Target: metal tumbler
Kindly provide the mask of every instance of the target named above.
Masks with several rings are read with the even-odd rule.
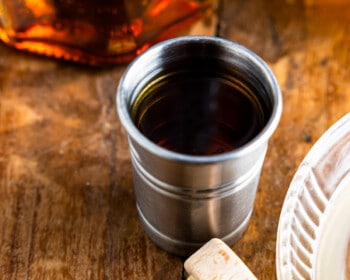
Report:
[[[128,134],[130,154],[133,168],[134,186],[138,213],[144,228],[152,240],[163,249],[177,255],[186,256],[192,253],[211,238],[216,237],[231,245],[243,234],[249,223],[261,171],[270,137],[278,125],[282,110],[282,96],[277,82],[272,72],[263,60],[246,48],[231,41],[215,37],[203,36],[184,36],[162,42],[152,47],[140,55],[128,66],[119,83],[117,94],[117,108],[120,120]],[[176,86],[176,77],[175,73],[183,73],[182,77],[209,77],[210,75],[220,77],[220,81],[231,81],[226,84],[240,87],[257,105],[264,119],[263,124],[256,135],[238,147],[226,152],[200,155],[177,152],[163,147],[151,140],[137,127],[133,111],[140,97],[151,84],[157,90],[157,84],[167,86],[161,77],[175,75],[172,84]],[[184,106],[183,114],[196,109],[196,104],[189,103]],[[175,103],[187,102],[180,93]],[[163,96],[159,96],[149,103],[154,104],[162,100]],[[157,113],[166,115],[169,108],[164,110],[160,107]],[[200,103],[205,105],[206,101],[201,99]]]

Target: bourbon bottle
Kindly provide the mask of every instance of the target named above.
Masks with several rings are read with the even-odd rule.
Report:
[[[208,9],[212,8],[215,0],[0,0],[0,39],[7,44],[19,49],[67,60],[90,64],[120,63],[129,61],[135,56],[153,44],[162,40],[179,35],[201,18]]]

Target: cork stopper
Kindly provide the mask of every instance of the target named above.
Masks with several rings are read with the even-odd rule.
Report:
[[[189,276],[186,280],[255,280],[257,279],[249,269],[237,255],[222,241],[220,239],[214,238],[205,244],[185,261],[184,265],[185,269]]]

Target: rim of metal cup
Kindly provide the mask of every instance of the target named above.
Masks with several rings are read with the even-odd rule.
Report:
[[[282,95],[277,81],[273,73],[266,63],[255,53],[240,44],[222,38],[207,36],[183,36],[167,40],[154,45],[134,59],[128,66],[125,71],[120,80],[117,92],[116,104],[119,117],[122,124],[131,138],[150,152],[164,158],[171,160],[192,163],[212,163],[224,161],[240,157],[254,150],[263,142],[267,142],[270,137],[278,125],[282,112]],[[257,67],[264,77],[272,90],[274,103],[270,117],[263,129],[252,139],[243,145],[231,151],[219,154],[211,155],[190,155],[178,153],[159,146],[143,135],[135,125],[130,114],[130,109],[132,105],[130,95],[136,93],[130,92],[129,85],[130,80],[136,82],[137,78],[134,75],[134,71],[142,65],[147,65],[147,61],[159,59],[164,51],[172,52],[173,48],[183,47],[189,43],[196,43],[200,45],[207,44],[220,46],[229,52],[234,53],[252,62],[255,67]],[[142,86],[136,86],[134,91],[140,90],[147,83],[143,83]]]

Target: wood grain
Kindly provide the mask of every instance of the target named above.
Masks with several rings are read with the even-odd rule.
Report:
[[[146,236],[137,218],[126,135],[116,115],[115,102],[116,87],[125,65],[102,69],[95,69],[25,54],[0,45],[0,279],[180,279],[184,261],[157,248]],[[350,110],[350,35],[350,7],[307,7],[300,1],[227,1],[222,20],[222,36],[243,44],[259,54],[274,70],[282,89],[284,101],[284,109],[280,125],[271,140],[256,199],[252,220],[244,236],[233,246],[234,250],[259,279],[276,279],[275,266],[275,245],[279,215],[287,188],[299,164],[312,145],[329,126]]]

